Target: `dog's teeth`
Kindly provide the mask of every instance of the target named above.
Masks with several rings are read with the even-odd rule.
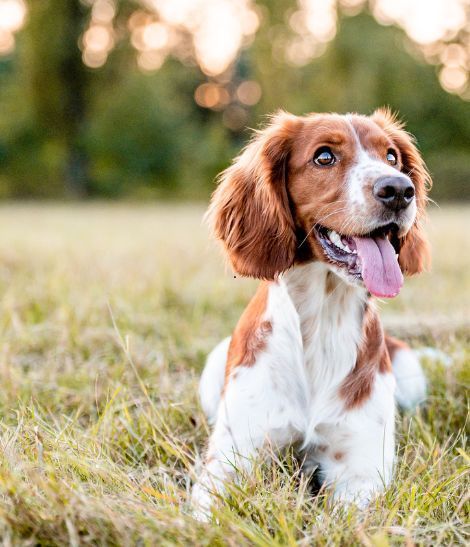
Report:
[[[331,242],[336,246],[346,252],[350,253],[351,251],[348,246],[344,245],[338,233],[332,230],[331,230],[328,235]]]
[[[331,231],[329,235],[330,240],[336,245],[339,246],[341,245],[341,241],[339,236],[335,231]]]

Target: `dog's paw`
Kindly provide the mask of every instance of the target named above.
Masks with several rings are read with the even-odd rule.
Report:
[[[189,513],[194,519],[202,523],[207,523],[212,521],[212,513],[211,508],[213,504],[213,496],[206,486],[200,483],[196,483],[193,488],[191,496]]]
[[[379,494],[379,489],[376,483],[365,479],[355,479],[337,485],[334,491],[333,500],[338,503],[339,506],[348,507],[353,505],[362,510],[366,509],[377,495]]]

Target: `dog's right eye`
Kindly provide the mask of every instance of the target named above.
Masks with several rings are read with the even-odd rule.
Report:
[[[337,161],[334,155],[329,147],[323,146],[316,151],[313,158],[313,162],[317,165],[323,167],[332,165]]]

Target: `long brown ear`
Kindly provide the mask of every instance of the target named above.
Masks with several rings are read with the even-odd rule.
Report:
[[[408,233],[401,241],[401,247],[399,255],[399,263],[404,274],[409,275],[418,274],[429,267],[431,259],[430,247],[425,233],[422,226],[425,220],[425,210],[427,202],[427,194],[432,184],[431,178],[424,162],[416,146],[414,137],[403,129],[403,124],[399,122],[389,109],[383,108],[374,112],[372,120],[385,130],[400,151],[403,166],[402,171],[410,177],[415,187],[415,191],[417,207],[417,213],[415,222]]]
[[[207,215],[216,237],[222,241],[235,271],[242,275],[271,280],[293,264],[296,250],[295,228],[289,205],[287,189],[288,163],[293,136],[302,122],[300,118],[282,112],[275,115],[265,129],[257,132],[252,140],[231,166],[219,176],[220,183],[213,195]]]

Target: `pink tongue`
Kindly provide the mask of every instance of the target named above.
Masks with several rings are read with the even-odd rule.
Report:
[[[358,237],[354,237],[358,255],[362,263],[362,277],[365,284],[370,293],[376,296],[383,297],[393,297],[398,294],[403,284],[403,276],[399,266],[396,254],[392,245],[387,238],[383,237],[372,238]]]

